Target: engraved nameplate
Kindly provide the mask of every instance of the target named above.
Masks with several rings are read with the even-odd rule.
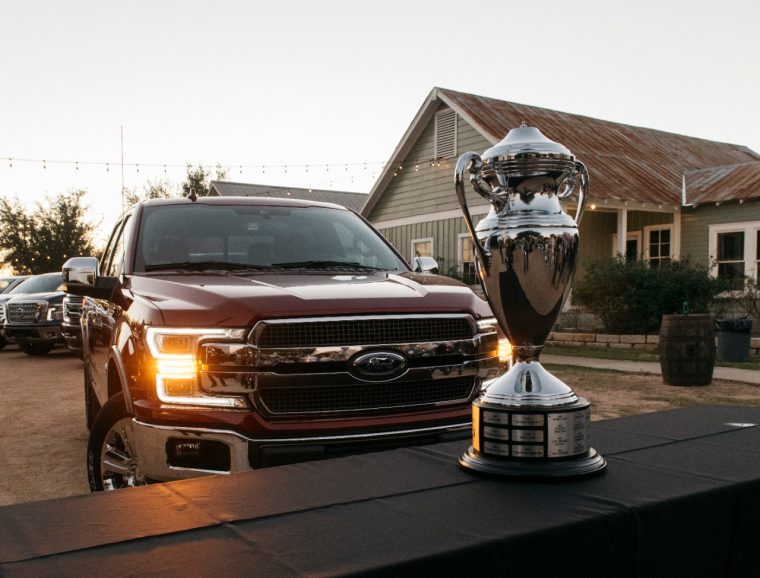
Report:
[[[583,453],[589,449],[588,432],[590,420],[590,407],[580,411],[549,414],[548,419],[547,435],[548,457],[563,457]]]
[[[486,426],[483,427],[483,432],[484,437],[493,439],[506,440],[510,440],[510,434],[509,430],[505,428],[501,428]]]
[[[543,430],[522,430],[514,429],[512,432],[512,440],[519,442],[544,442],[544,434]]]
[[[528,457],[537,458],[544,457],[544,451],[543,446],[535,445],[537,446],[529,445],[520,445],[512,444],[512,455],[515,457]]]
[[[502,444],[493,442],[485,441],[484,444],[484,452],[496,455],[505,456],[509,456],[509,444]]]
[[[539,427],[544,425],[544,414],[512,414],[512,426],[529,427],[534,426]]]
[[[483,410],[482,414],[483,422],[485,423],[507,425],[509,424],[509,414],[505,412],[496,412]]]

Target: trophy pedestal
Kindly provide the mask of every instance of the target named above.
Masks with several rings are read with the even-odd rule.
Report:
[[[577,397],[568,386],[549,373],[537,361],[516,363],[514,367],[490,386],[481,398],[473,402],[473,445],[460,457],[459,464],[472,472],[501,477],[523,479],[556,479],[586,477],[600,473],[606,468],[606,461],[589,444],[590,405],[587,400]]]

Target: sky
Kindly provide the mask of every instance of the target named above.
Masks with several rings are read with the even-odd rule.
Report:
[[[121,186],[141,192],[147,183],[166,178],[175,187],[184,179],[186,164],[227,167],[227,181],[368,192],[432,88],[437,86],[488,97],[746,146],[760,153],[760,3],[755,0],[521,1],[386,0],[372,3],[355,0],[296,0],[266,3],[252,0],[178,1],[0,0],[0,196],[29,204],[72,190],[86,188],[89,220],[98,226],[97,240],[103,240],[121,211]]]

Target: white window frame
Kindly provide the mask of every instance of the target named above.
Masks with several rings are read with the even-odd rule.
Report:
[[[457,269],[460,275],[464,276],[464,265],[465,261],[463,261],[463,240],[465,239],[474,245],[474,241],[472,240],[472,236],[468,233],[462,233],[457,236]],[[473,257],[472,261],[467,261],[467,263],[473,263],[473,267],[477,267],[476,263],[475,250],[473,245]],[[475,282],[477,284],[477,272]]]
[[[642,255],[644,260],[648,262],[651,260],[650,249],[650,232],[668,230],[670,231],[670,252],[669,257],[671,260],[675,260],[674,241],[675,230],[674,229],[674,225],[670,224],[664,224],[660,225],[643,226],[643,251]],[[664,256],[661,256],[657,259],[662,260]]]
[[[757,235],[760,228],[760,221],[752,221],[748,222],[726,223],[708,226],[709,234],[708,254],[710,270],[710,274],[716,278],[718,274],[718,267],[714,265],[717,259],[718,237],[718,233],[724,233],[739,232],[744,233],[744,274],[747,276],[753,276],[757,277],[758,272],[757,269],[760,258],[757,245]]]
[[[639,249],[642,247],[642,231],[633,231],[631,232],[627,232],[626,237],[626,242],[632,240],[636,240],[637,244],[637,254],[636,259],[638,260],[640,257]],[[612,233],[612,257],[617,257],[617,233]]]
[[[411,264],[416,256],[415,248],[417,244],[425,243],[430,242],[431,249],[431,253],[430,257],[435,258],[435,245],[433,237],[427,237],[423,238],[412,239],[411,243],[410,260]]]

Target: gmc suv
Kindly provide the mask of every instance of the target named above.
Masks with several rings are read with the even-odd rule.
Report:
[[[86,418],[90,430],[87,465],[92,490],[111,489],[214,473],[223,473],[401,445],[425,443],[470,435],[470,403],[500,370],[497,325],[486,303],[459,281],[426,273],[413,273],[396,251],[359,215],[338,205],[273,198],[206,198],[149,200],[135,206],[117,223],[100,263],[92,257],[76,257],[63,266],[67,292],[85,297],[81,310]]]

